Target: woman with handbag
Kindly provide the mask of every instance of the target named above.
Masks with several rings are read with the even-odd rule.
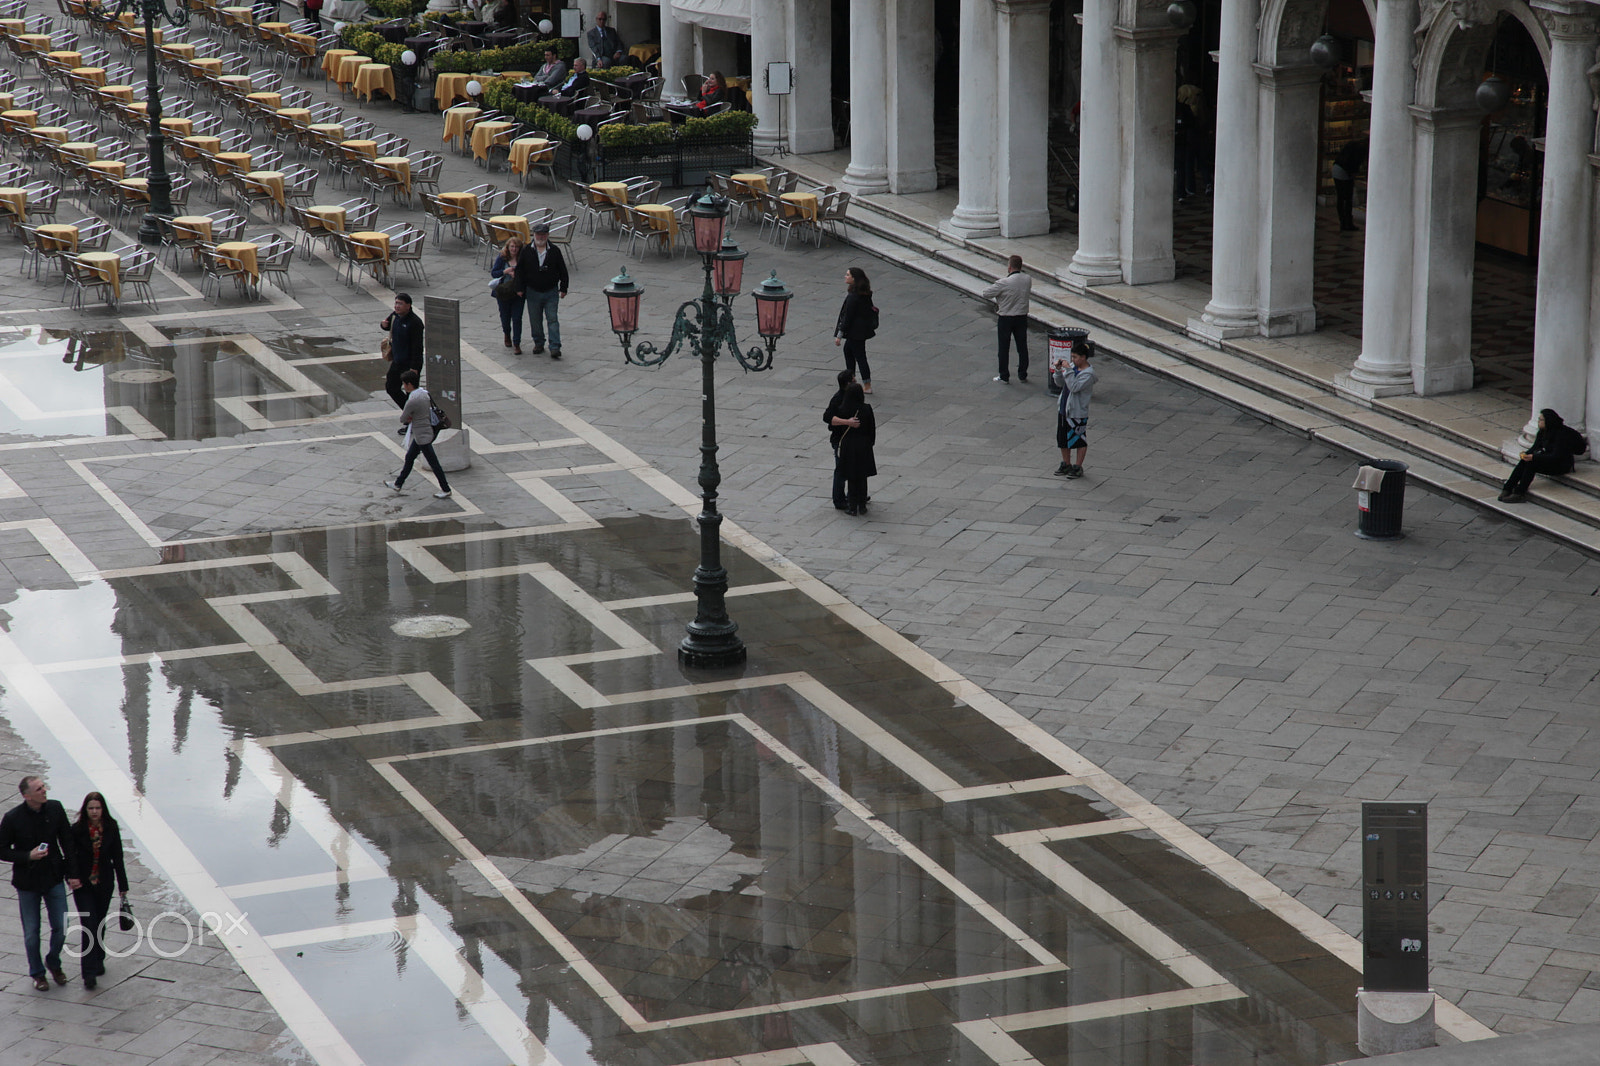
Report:
[[[857,374],[865,394],[872,394],[871,372],[866,356],[865,341],[875,335],[876,310],[874,306],[871,286],[864,271],[856,266],[846,269],[846,295],[840,309],[835,332],[835,346],[842,346],[847,370]]]
[[[835,447],[836,461],[836,479],[842,479],[846,487],[846,514],[863,516],[867,510],[868,492],[867,479],[877,474],[874,452],[875,438],[875,418],[872,406],[865,401],[863,387],[860,383],[852,382],[845,386],[833,420],[834,425],[843,427]]]
[[[517,236],[512,236],[504,244],[491,266],[491,291],[498,305],[505,346],[513,349],[514,354],[522,355],[521,338],[526,300],[525,293],[519,290],[515,278],[516,266],[524,244]]]
[[[71,831],[83,873],[80,887],[73,892],[74,906],[81,916],[82,942],[81,972],[85,989],[95,989],[98,977],[105,973],[105,934],[114,886],[120,892],[125,910],[129,888],[119,825],[108,811],[103,794],[91,790],[85,797]]]

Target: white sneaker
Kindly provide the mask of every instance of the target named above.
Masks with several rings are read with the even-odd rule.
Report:
[[[382,482],[384,486],[396,492],[402,492],[403,488],[392,479],[386,479]]]
[[[993,381],[1005,383],[1009,383],[1009,378],[1003,378],[999,376],[996,376],[992,378]]]
[[[454,495],[452,490],[447,489],[435,493],[433,498],[440,499],[449,499]]]

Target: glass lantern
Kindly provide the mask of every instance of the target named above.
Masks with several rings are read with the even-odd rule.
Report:
[[[794,293],[783,284],[773,269],[769,278],[763,281],[753,294],[756,301],[758,335],[770,342],[775,341],[783,335],[786,327],[787,306]]]
[[[643,288],[635,283],[624,267],[621,274],[612,279],[611,285],[603,290],[608,302],[612,330],[626,342],[628,337],[637,330]]]
[[[737,296],[741,291],[743,267],[748,253],[740,249],[734,240],[730,236],[724,238],[721,248],[714,261],[713,274],[713,288],[717,295],[729,298]]]
[[[727,199],[717,195],[708,187],[705,192],[691,200],[688,209],[692,224],[695,251],[702,256],[715,256],[721,249],[729,207]]]

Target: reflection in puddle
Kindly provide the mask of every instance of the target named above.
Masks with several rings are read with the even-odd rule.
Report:
[[[349,354],[347,349],[307,341],[203,336],[177,338],[171,345],[150,345],[138,334],[120,330],[56,330],[30,326],[0,331],[0,433],[47,439],[131,434],[146,439],[205,440],[325,416],[380,389],[383,370],[367,361],[318,363]]]

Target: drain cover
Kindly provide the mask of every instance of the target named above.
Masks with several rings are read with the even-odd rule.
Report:
[[[131,384],[152,384],[173,379],[175,375],[170,371],[164,369],[150,368],[141,368],[112,371],[106,374],[107,378],[118,383]]]
[[[426,615],[399,620],[390,627],[392,631],[398,636],[429,639],[453,636],[464,632],[471,628],[470,623],[459,617],[443,615]]]

